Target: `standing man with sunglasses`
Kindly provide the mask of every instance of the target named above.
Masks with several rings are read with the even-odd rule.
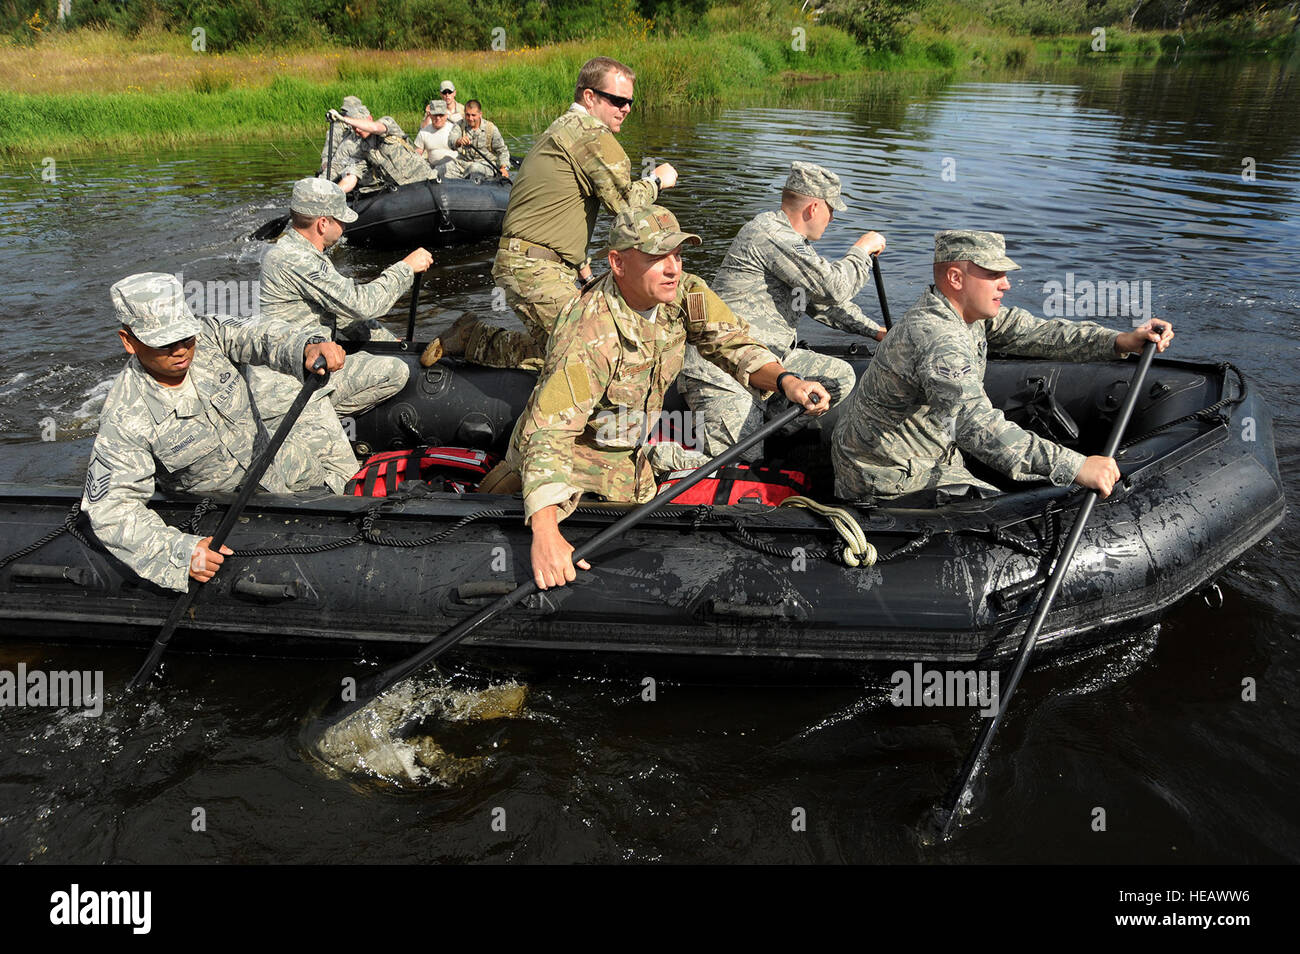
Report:
[[[660,190],[674,186],[678,173],[667,163],[659,165],[649,177],[633,180],[631,161],[615,138],[633,105],[635,74],[626,65],[607,57],[595,57],[584,64],[577,79],[574,104],[548,128],[526,156],[513,186],[491,275],[528,331],[520,333],[463,317],[426,349],[421,362],[428,367],[444,354],[463,355],[471,362],[496,367],[540,367],[549,337],[561,312],[592,276],[588,246],[601,205],[613,215],[657,201]]]

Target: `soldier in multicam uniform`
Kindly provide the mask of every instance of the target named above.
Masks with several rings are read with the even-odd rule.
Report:
[[[422,247],[390,266],[376,279],[364,285],[341,275],[325,253],[342,236],[345,224],[356,220],[357,214],[347,206],[341,187],[316,177],[296,181],[290,202],[291,226],[267,253],[262,264],[259,305],[262,316],[287,323],[296,330],[331,331],[330,337],[350,341],[396,341],[396,337],[379,323],[376,317],[385,314],[411,283],[415,273],[425,271],[432,263],[432,255]],[[399,358],[357,352],[350,358],[346,369],[333,377],[330,399],[335,411],[344,415],[358,414],[401,390],[410,374],[407,364]],[[250,377],[263,417],[273,427],[298,392],[293,380],[266,368],[250,369]]]
[[[620,213],[610,229],[609,274],[589,288],[560,316],[549,342],[544,369],[512,436],[505,466],[519,471],[524,496],[525,518],[533,530],[532,565],[537,585],[543,589],[575,579],[572,548],[558,530],[558,521],[572,513],[584,491],[618,502],[647,502],[657,490],[645,437],[661,415],[664,395],[681,368],[686,342],[762,397],[778,390],[816,415],[828,408],[826,389],[785,371],[777,357],[750,336],[746,327],[698,277],[683,272],[680,250],[683,243],[700,244],[699,236],[682,232],[674,215],[659,205]]]
[[[214,316],[196,317],[186,305],[181,284],[174,276],[145,272],[121,280],[110,289],[124,347],[132,356],[111,386],[100,419],[81,505],[96,535],[109,551],[142,577],[174,590],[185,591],[188,576],[206,583],[232,550],[210,551],[211,537],[201,538],[168,526],[146,506],[158,482],[167,489],[199,494],[235,490],[270,436],[258,420],[251,394],[235,363],[264,363],[302,381],[306,370],[323,354],[331,371],[344,367],[344,351],[315,330],[293,329],[279,322]],[[339,452],[352,456],[336,417],[333,433],[296,425],[261,479],[261,488],[277,494],[325,486],[341,493],[343,480],[328,470],[328,462]]]
[[[613,214],[655,202],[661,189],[674,186],[677,175],[671,164],[660,164],[649,178],[633,180],[630,160],[615,138],[632,105],[635,74],[626,66],[605,56],[588,60],[580,70],[573,103],[568,111],[552,123],[526,156],[513,186],[491,275],[526,328],[522,333],[494,326],[465,315],[426,349],[421,362],[429,366],[443,354],[462,354],[471,362],[496,367],[538,367],[556,319],[591,276],[588,248],[598,211],[602,205]]]
[[[1107,496],[1120,474],[1114,458],[1082,455],[1017,427],[992,405],[982,386],[988,349],[1024,356],[1084,362],[1112,359],[1140,350],[1149,339],[1163,352],[1174,336],[1168,321],[1150,321],[1131,332],[1118,333],[1091,322],[1039,319],[1023,309],[1002,306],[1002,295],[1011,287],[1005,273],[1020,267],[1006,256],[1002,234],[954,229],[935,234],[934,283],[890,331],[842,411],[831,441],[837,496],[847,499],[889,498],[918,491],[933,491],[937,504],[973,493],[984,497],[1001,491],[976,477],[963,465],[962,450],[1015,480],[1047,479],[1057,486],[1073,482]]]
[[[846,361],[795,347],[798,321],[803,312],[829,326],[881,340],[886,333],[851,300],[871,277],[871,256],[885,249],[885,239],[876,232],[864,233],[842,259],[833,263],[817,255],[810,243],[820,238],[836,211],[846,211],[838,176],[820,166],[795,160],[782,190],[781,210],[762,213],[742,227],[727,252],[711,287],[749,325],[753,336],[776,354],[787,368],[826,386],[833,405],[849,395],[856,381],[852,366]],[[694,415],[695,429],[706,455],[715,456],[761,427],[765,415],[774,416],[789,406],[781,400],[758,403],[745,390],[689,348],[678,386]],[[743,458],[753,460],[761,454],[761,447],[753,447]],[[791,427],[807,426],[808,420],[802,418]]]
[[[400,186],[416,182],[436,180],[436,174],[407,140],[405,133],[390,115],[377,120],[367,117],[345,115],[331,110],[331,118],[348,126],[355,135],[357,141],[345,150],[345,165],[338,183],[345,193],[360,185],[363,190],[374,187]]]
[[[476,173],[489,178],[499,176],[509,178],[510,156],[503,137],[494,123],[483,118],[481,102],[472,98],[465,105],[463,122],[455,127],[449,138],[457,150],[457,161],[448,168],[446,175],[452,178],[466,178]],[[483,156],[490,157],[495,164],[495,169],[487,163]]]

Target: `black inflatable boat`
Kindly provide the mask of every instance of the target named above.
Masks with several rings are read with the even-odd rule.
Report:
[[[490,622],[455,650],[469,658],[557,663],[614,661],[738,668],[744,663],[850,668],[877,661],[997,662],[1011,656],[1082,495],[1065,487],[1011,485],[1002,497],[931,506],[918,498],[880,507],[833,502],[827,458],[832,413],[824,431],[769,444],[765,452],[811,475],[811,496],[846,507],[879,555],[874,565],[845,566],[837,533],[816,513],[784,506],[671,507],[614,542],[573,585],[537,594]],[[357,644],[414,644],[426,641],[528,578],[530,539],[518,497],[439,492],[422,485],[388,498],[255,496],[229,543],[238,551],[202,593],[172,646],[238,648],[262,653],[352,651]],[[1040,639],[1039,651],[1068,650],[1150,624],[1187,595],[1209,589],[1223,568],[1276,527],[1285,513],[1268,408],[1231,367],[1161,359],[1147,376],[1120,458],[1124,480],[1095,510]],[[176,597],[138,579],[95,544],[82,519],[34,551],[20,552],[63,526],[81,487],[44,481],[52,454],[77,455],[75,475],[90,452],[87,446],[29,445],[7,447],[0,503],[0,616],[7,634],[45,639],[148,642]],[[413,368],[404,392],[355,421],[358,447],[368,452],[422,444],[501,450],[534,382],[530,375],[445,361],[425,370],[415,361],[421,346],[369,346],[404,355]],[[1088,452],[1100,447],[1129,384],[1132,363],[1064,364],[1031,360],[993,360],[986,378],[989,395],[1013,417]],[[563,524],[575,545],[626,511],[614,505],[592,503]],[[169,524],[192,520],[198,500],[157,495],[152,505]],[[864,367],[865,352],[835,352]],[[210,534],[220,508],[198,521]]]
[[[345,228],[348,244],[365,247],[392,248],[448,246],[499,237],[510,193],[511,180],[499,178],[487,180],[461,179],[420,182],[357,198],[352,205],[359,218]]]

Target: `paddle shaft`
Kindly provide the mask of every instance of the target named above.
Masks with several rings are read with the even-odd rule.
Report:
[[[1077,515],[1055,567],[1048,581],[1020,645],[1018,656],[1005,689],[1000,692],[997,710],[991,719],[982,720],[976,743],[966,761],[957,783],[949,792],[945,800],[942,833],[947,838],[955,822],[958,807],[964,795],[981,769],[992,740],[1008,707],[1011,698],[1028,664],[1039,633],[1058,593],[1099,495],[1096,490],[1088,493],[1078,510]],[[1156,343],[1148,341],[1129,385],[1125,400],[1116,419],[1102,456],[1113,457],[1125,432],[1138,398],[1141,387],[1156,351]]]
[[[414,339],[416,320],[416,311],[423,277],[423,273],[421,272],[414,275],[410,305],[409,310],[406,340],[412,343]]]
[[[263,475],[312,395],[328,378],[330,374],[318,375],[314,371],[325,367],[325,359],[322,355],[316,361],[303,386],[261,455],[246,474],[235,499],[212,536],[210,550],[219,551],[233,529]],[[193,604],[203,584],[191,579],[187,591],[176,600],[144,663],[127,684],[127,691],[133,691],[148,681],[155,671],[180,620]]]
[[[328,157],[326,166],[323,172],[323,176],[327,181],[332,181],[332,163],[334,151],[334,143],[333,132],[335,125],[335,121],[331,118],[329,123],[328,144]]]
[[[571,556],[574,564],[593,555],[607,543],[646,519],[657,510],[719,469],[738,459],[745,451],[791,422],[804,412],[803,406],[795,405],[762,426],[759,430],[695,470],[691,475],[662,490],[651,500],[641,505],[577,547]],[[471,618],[458,624],[429,643],[414,655],[371,678],[363,689],[358,691],[356,700],[348,704],[332,721],[338,722],[364,706],[391,686],[413,674],[470,634],[488,620],[531,595],[539,589],[534,579],[530,579]]]
[[[495,163],[494,159],[473,142],[468,145],[473,149],[485,160],[487,165],[500,175],[499,168]]]
[[[872,256],[872,273],[879,299],[884,326],[887,331],[892,328],[892,321],[885,293],[879,261],[879,252]]]

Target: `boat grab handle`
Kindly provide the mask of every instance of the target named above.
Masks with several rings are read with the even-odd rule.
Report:
[[[788,619],[793,617],[792,607],[784,601],[773,604],[754,604],[715,599],[711,599],[708,605],[709,613],[713,615],[747,619]]]
[[[258,583],[254,577],[250,576],[237,580],[233,587],[234,593],[262,600],[291,600],[299,598],[306,589],[300,580],[294,580],[288,583]]]
[[[507,580],[492,580],[488,581],[472,581],[460,584],[456,588],[455,593],[457,601],[466,602],[471,600],[489,598],[496,598],[511,592],[517,587],[515,582]]]
[[[34,582],[66,582],[77,586],[90,587],[95,581],[95,576],[91,570],[81,567],[20,563],[16,563],[11,570],[12,579]]]

